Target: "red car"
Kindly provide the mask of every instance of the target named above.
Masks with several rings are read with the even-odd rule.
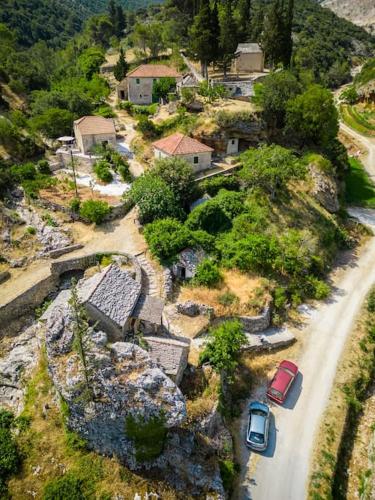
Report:
[[[298,373],[298,367],[294,363],[290,361],[285,360],[280,363],[277,371],[272,380],[268,388],[267,392],[267,396],[272,400],[280,404],[282,404],[285,400],[288,392]]]

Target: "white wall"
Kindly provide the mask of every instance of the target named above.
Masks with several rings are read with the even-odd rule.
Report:
[[[238,153],[239,145],[239,139],[237,138],[232,138],[228,140],[227,147],[227,154],[234,154]]]
[[[200,153],[189,155],[175,155],[178,157],[183,159],[188,162],[192,166],[195,173],[211,168],[212,158],[212,152],[203,152],[205,153]],[[158,159],[169,157],[173,155],[169,155],[162,151],[154,147],[154,157]],[[194,158],[198,158],[198,163],[194,163]]]

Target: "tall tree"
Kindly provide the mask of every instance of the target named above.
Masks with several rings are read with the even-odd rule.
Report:
[[[115,30],[115,34],[118,38],[122,38],[124,35],[124,31],[126,27],[126,19],[124,11],[121,5],[117,5],[116,8],[116,13],[115,26],[114,24]]]
[[[283,35],[284,25],[283,18],[284,16],[282,0],[274,0],[270,6],[265,17],[264,26],[262,37],[262,47],[264,51],[266,59],[271,66],[272,67],[276,66],[282,59],[284,37]]]
[[[200,61],[203,76],[208,79],[208,64],[213,60],[214,56],[212,48],[215,44],[212,33],[210,1],[208,0],[201,0],[200,8],[198,14],[194,17],[194,21],[190,31],[190,49],[196,59]]]
[[[293,47],[292,31],[294,14],[294,0],[287,0],[287,4],[285,10],[283,18],[284,22],[283,31],[283,46],[281,62],[283,63],[284,67],[289,67],[291,62]]]
[[[124,52],[122,46],[120,49],[120,53],[119,58],[115,66],[114,71],[114,75],[117,81],[122,81],[125,77],[129,68],[127,61],[126,61]]]
[[[108,4],[108,14],[111,24],[112,22],[113,27],[115,27],[116,23],[117,12],[116,8],[116,4],[114,0],[110,0]]]
[[[251,14],[249,38],[252,41],[256,42],[260,42],[262,37],[264,22],[264,7],[259,1],[253,5]]]
[[[226,0],[223,10],[220,17],[220,44],[219,42],[221,59],[223,67],[224,78],[226,77],[228,68],[234,56],[237,44],[237,29],[235,20],[233,14],[232,4],[231,0]]]
[[[217,62],[220,57],[220,30],[221,32],[219,16],[218,2],[219,1],[215,0],[213,5],[211,17],[211,30],[212,40],[213,44],[211,49],[212,51],[212,58],[213,62]]]
[[[251,17],[251,6],[252,0],[238,0],[237,8],[238,22],[238,35],[239,41],[244,42],[248,41],[250,35]]]

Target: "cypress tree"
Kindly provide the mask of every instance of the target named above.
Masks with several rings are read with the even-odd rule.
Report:
[[[128,64],[125,58],[125,55],[123,50],[121,46],[120,51],[120,53],[119,58],[115,66],[114,71],[114,75],[117,81],[122,81],[125,77],[127,73],[128,69]]]
[[[251,0],[238,0],[237,8],[238,14],[238,25],[239,41],[245,42],[249,40],[251,21]]]
[[[292,29],[293,25],[294,9],[294,0],[288,0],[283,17],[284,21],[283,32],[283,51],[281,60],[285,68],[290,66],[293,48]]]
[[[118,38],[122,38],[124,34],[124,31],[126,27],[126,20],[123,8],[119,5],[117,5],[116,8],[115,32],[115,33]]]
[[[190,36],[190,49],[196,59],[197,59],[201,62],[202,75],[208,79],[208,64],[214,60],[213,48],[215,45],[215,41],[213,38],[211,20],[210,0],[201,0],[200,8],[198,13],[194,18],[193,24],[189,32]]]
[[[215,0],[214,3],[211,16],[211,26],[212,44],[213,42],[212,49],[212,61],[217,62],[220,57],[220,34],[221,30],[219,18],[218,4],[217,0]]]
[[[264,8],[262,4],[258,1],[257,3],[253,4],[252,12],[251,13],[250,25],[249,40],[256,42],[260,42],[262,37],[264,22]]]
[[[237,34],[236,23],[234,18],[231,0],[226,0],[222,14],[220,20],[220,49],[221,59],[223,66],[224,79],[226,77],[227,71],[237,46]]]
[[[280,62],[282,62],[284,49],[283,50],[284,42],[284,14],[281,0],[274,0],[270,6],[266,15],[264,23],[264,27],[262,37],[262,45],[267,62],[273,67]]]

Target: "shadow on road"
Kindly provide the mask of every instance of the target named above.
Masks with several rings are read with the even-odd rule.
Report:
[[[301,372],[298,372],[297,376],[293,383],[293,384],[290,389],[286,400],[283,405],[283,408],[291,410],[294,409],[295,406],[297,402],[302,391],[303,381],[303,376]]]

